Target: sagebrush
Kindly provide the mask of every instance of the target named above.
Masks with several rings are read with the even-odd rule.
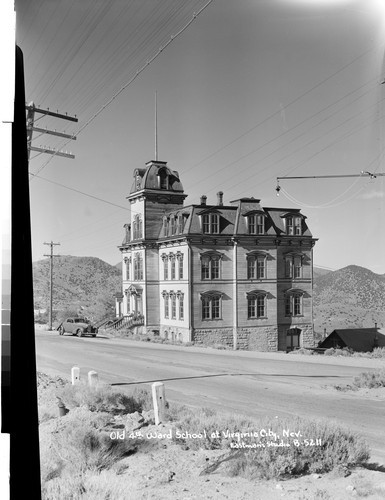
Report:
[[[340,465],[351,467],[367,462],[370,456],[368,445],[358,435],[338,425],[327,421],[302,419],[298,418],[253,420],[236,416],[220,416],[215,411],[208,409],[193,410],[186,407],[181,407],[170,413],[176,422],[176,427],[184,437],[174,439],[177,443],[192,449],[228,449],[230,454],[223,466],[227,474],[234,476],[239,475],[252,479],[268,479],[307,474],[315,472],[320,473],[328,472]],[[275,440],[269,436],[252,436],[262,430],[269,430],[282,438],[283,430],[290,430],[302,433],[297,439],[297,446],[292,438],[288,447],[267,445]],[[231,448],[241,441],[237,432],[243,434],[242,440],[248,448]],[[320,445],[304,445],[305,439],[309,442],[319,440]]]

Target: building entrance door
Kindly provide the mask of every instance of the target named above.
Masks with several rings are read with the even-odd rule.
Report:
[[[286,347],[287,351],[291,351],[295,349],[300,347],[300,338],[301,330],[298,328],[292,328],[287,330],[287,340]]]

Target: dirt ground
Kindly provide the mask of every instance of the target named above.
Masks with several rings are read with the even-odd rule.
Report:
[[[223,449],[213,451],[184,449],[168,438],[148,440],[135,454],[121,460],[118,467],[113,471],[105,471],[88,478],[88,483],[107,483],[113,481],[116,491],[121,492],[115,496],[111,496],[110,500],[140,500],[144,499],[165,500],[221,499],[238,500],[271,500],[284,498],[295,500],[314,500],[318,499],[333,500],[356,498],[374,499],[379,500],[385,498],[385,469],[373,465],[366,468],[357,468],[348,474],[338,471],[323,475],[316,474],[280,481],[251,481],[238,477],[227,477],[222,466],[210,471],[210,466],[225,454]],[[69,381],[39,373],[38,385],[39,411],[51,412],[54,417],[40,424],[40,438],[42,443],[49,433],[56,432],[65,417],[59,417],[56,395],[57,389]],[[171,426],[162,425],[145,427],[145,434],[155,431],[163,433],[167,433]],[[385,390],[376,390],[376,393],[364,391],[356,396],[385,398]],[[44,453],[44,445],[40,453]]]

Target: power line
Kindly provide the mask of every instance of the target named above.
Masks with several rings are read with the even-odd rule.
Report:
[[[129,210],[129,208],[125,207],[101,198],[70,187],[66,186],[62,184],[48,179],[40,176],[38,174],[34,174],[30,172],[29,175],[36,177],[52,184],[57,185],[63,188],[83,195],[97,200],[105,203],[125,210]]]
[[[286,105],[285,108],[291,106],[310,93],[322,85],[329,80],[333,78],[338,74],[353,64],[358,60],[366,55],[373,50],[373,49],[369,49],[358,56],[338,70],[324,79],[320,82],[303,93],[295,98]],[[272,118],[280,114],[283,111],[280,109],[275,112],[271,114],[267,117],[248,130],[243,133],[239,136],[217,150],[194,165],[193,169],[206,161],[236,142],[247,135],[251,132],[265,123]]]
[[[162,52],[192,24],[197,18],[214,0],[209,0],[198,12],[193,14],[193,16],[175,35],[171,35],[170,39],[162,46],[159,48],[158,52],[154,55],[137,71],[135,75],[114,94],[93,116],[89,119],[85,123],[74,135],[76,137],[87,127],[110,105],[128,86],[132,84],[145,69],[155,60],[159,57]],[[44,163],[36,173],[37,174],[41,172],[45,168],[55,155],[54,155]],[[63,147],[71,141],[67,141],[60,147]]]

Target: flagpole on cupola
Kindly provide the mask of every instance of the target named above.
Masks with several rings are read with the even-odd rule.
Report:
[[[158,161],[158,132],[157,127],[158,129],[157,122],[157,91],[155,91],[155,161]]]

